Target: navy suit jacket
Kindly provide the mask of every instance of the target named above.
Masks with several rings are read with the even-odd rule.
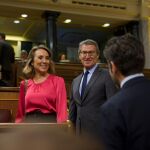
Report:
[[[97,136],[97,135],[99,128],[99,118],[98,118],[100,110],[100,106],[110,97],[115,94],[117,90],[109,74],[108,70],[100,68],[98,65],[97,67],[93,73],[93,74],[90,80],[87,85],[83,96],[82,99],[81,99],[79,91],[80,84],[83,74],[84,73],[81,74],[73,80],[72,85],[70,102],[69,115],[69,119],[73,122],[76,127],[76,129],[77,133],[81,134],[85,133],[89,133]]]
[[[15,61],[15,55],[13,47],[9,44],[7,42],[3,41],[4,42],[0,42],[0,63],[2,66],[2,72],[3,70],[6,71],[10,71],[8,72],[12,73],[12,63],[16,62]]]
[[[125,83],[120,91],[114,96],[108,100],[105,104],[101,106],[101,111],[100,115],[101,119],[101,136],[102,140],[106,146],[106,150],[150,150],[150,81],[144,77],[137,77],[130,80]]]

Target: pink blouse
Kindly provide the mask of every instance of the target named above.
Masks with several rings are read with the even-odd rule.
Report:
[[[41,83],[36,83],[31,79],[28,80],[26,95],[25,92],[25,85],[24,87],[25,82],[23,81],[21,82],[20,87],[20,91],[18,107],[18,111],[17,113],[15,122],[18,123],[22,122],[24,118],[25,114],[36,110],[40,110],[41,112],[46,113],[56,112],[57,116],[57,123],[61,123],[67,120],[68,119],[67,110],[67,103],[66,90],[64,80],[63,78],[53,75],[49,75],[47,79]],[[24,99],[25,96],[25,101]]]

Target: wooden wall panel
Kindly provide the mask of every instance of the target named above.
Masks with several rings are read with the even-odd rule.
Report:
[[[19,93],[19,88],[17,87],[0,87],[0,109],[7,109],[11,110],[12,114],[12,121],[16,120],[15,119],[16,114],[17,110],[18,101]]]
[[[65,81],[67,93],[67,96],[69,99],[70,95],[71,85],[74,78],[78,76],[83,70],[83,68],[81,64],[71,64],[67,63],[65,64],[57,64],[55,65],[56,69],[56,74],[59,76],[63,77]]]

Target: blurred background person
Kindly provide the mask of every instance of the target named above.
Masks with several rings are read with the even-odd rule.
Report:
[[[23,73],[23,69],[25,66],[27,61],[28,53],[26,50],[21,50],[20,59],[21,60],[17,61],[16,62],[17,70],[16,68],[17,76],[17,83],[18,85],[16,86],[19,86],[21,81],[25,78]]]
[[[27,62],[23,72],[28,80],[24,80],[21,82],[20,89],[20,95],[19,99],[18,110],[16,118],[16,122],[24,122],[22,121],[31,122],[54,122],[61,123],[66,121],[67,119],[67,103],[66,90],[65,86],[64,79],[55,75],[54,74],[54,64],[51,59],[51,53],[48,48],[42,45],[40,45],[32,48],[29,54]]]
[[[13,47],[8,43],[5,40],[5,35],[4,33],[0,33],[0,57],[1,73],[1,78],[0,85],[3,86],[14,86],[14,77],[15,79],[14,73],[14,69],[15,55]]]
[[[26,50],[21,50],[21,56],[20,54],[21,61],[26,62],[27,61],[28,53]]]
[[[89,134],[93,136],[98,137],[99,126],[100,120],[99,121],[100,106],[109,98],[114,95],[117,91],[117,90],[109,74],[108,70],[100,68],[102,67],[96,63],[98,62],[100,53],[98,45],[96,41],[89,39],[86,40],[79,43],[79,51],[78,49],[79,58],[84,68],[83,69],[83,73],[82,73],[73,80],[72,84],[70,100],[69,114],[69,118],[72,123],[75,127],[76,131],[76,133],[80,135]]]
[[[68,60],[66,54],[62,54],[61,53],[59,62],[66,63],[66,62],[70,62],[69,58]]]
[[[114,37],[108,41],[104,50],[104,56],[106,57],[108,64],[110,73],[114,81],[119,84],[121,88],[119,92],[114,96],[109,99],[101,108],[101,114],[100,112],[101,120],[101,126],[100,124],[101,132],[101,138],[106,146],[106,150],[150,150],[150,135],[149,137],[150,129],[150,116],[149,118],[150,110],[150,80],[146,79],[143,74],[144,65],[145,61],[145,57],[143,44],[131,34],[127,34],[119,37]]]
[[[60,60],[66,60],[66,55],[64,54],[62,54],[60,58]]]

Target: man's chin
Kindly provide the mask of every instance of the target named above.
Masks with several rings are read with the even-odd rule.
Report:
[[[92,65],[84,65],[85,68],[89,69],[93,67]]]

